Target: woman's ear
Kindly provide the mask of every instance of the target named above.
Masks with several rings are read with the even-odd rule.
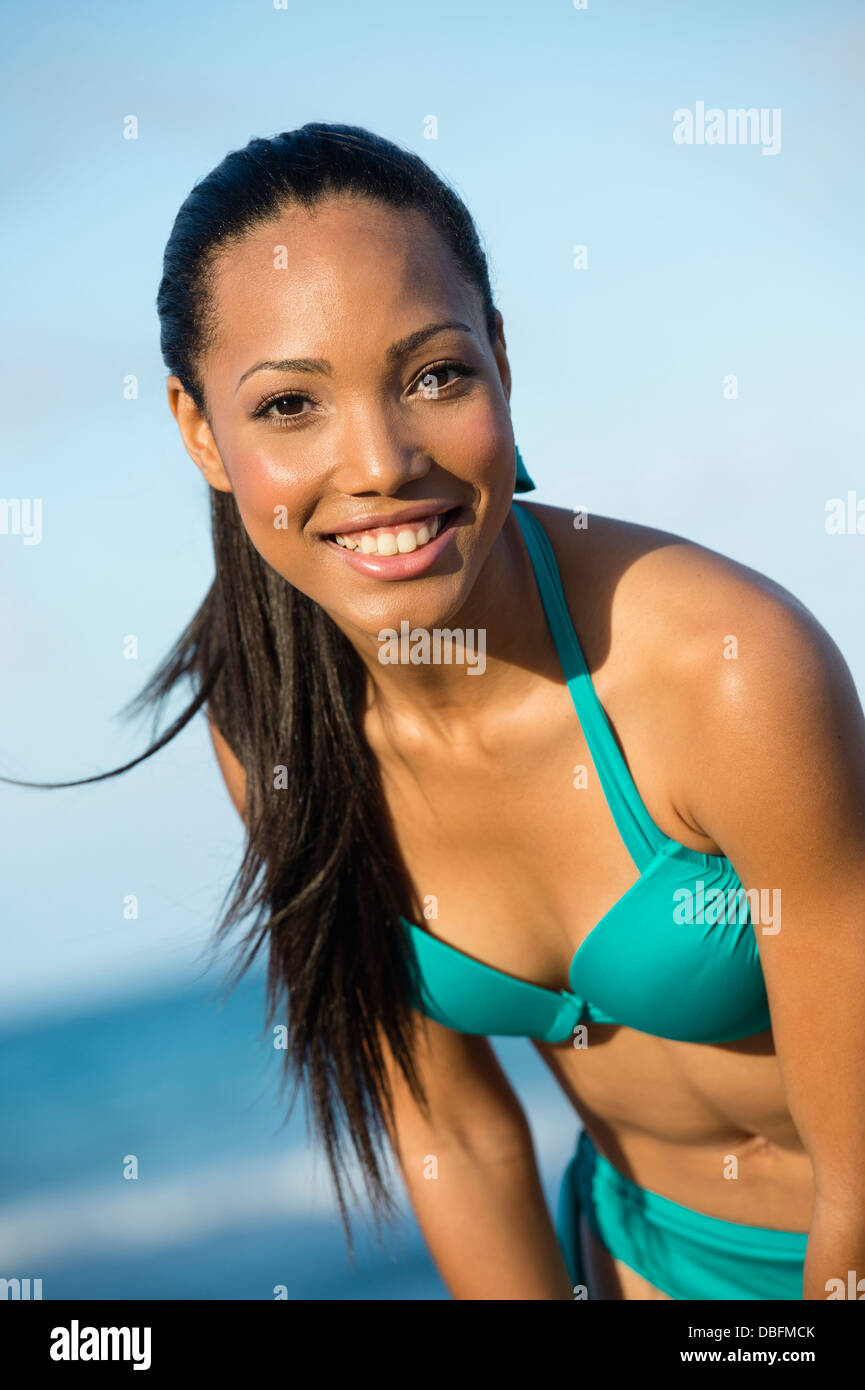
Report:
[[[209,424],[176,375],[170,375],[166,383],[169,405],[178,425],[186,450],[210,486],[219,491],[232,492],[232,485],[220,456]]]
[[[500,311],[496,308],[495,315],[497,327],[497,338],[493,349],[506,398],[509,404],[511,391],[511,373],[507,354],[502,315]]]

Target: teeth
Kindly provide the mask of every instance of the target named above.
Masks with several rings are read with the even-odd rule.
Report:
[[[426,522],[418,524],[404,524],[391,530],[384,530],[338,534],[334,538],[338,544],[344,548],[366,554],[376,554],[384,556],[391,556],[400,553],[410,553],[426,544],[440,532],[443,518],[439,515]]]

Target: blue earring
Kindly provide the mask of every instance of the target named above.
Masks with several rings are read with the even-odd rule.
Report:
[[[515,446],[516,464],[516,477],[514,487],[514,493],[536,490],[536,485],[526,470],[519,448]]]

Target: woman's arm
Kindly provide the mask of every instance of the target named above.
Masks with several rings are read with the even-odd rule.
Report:
[[[448,1029],[417,1014],[416,1065],[428,1093],[429,1119],[422,1117],[382,1033],[379,1038],[392,1086],[396,1129],[391,1139],[413,1209],[438,1270],[455,1299],[573,1299],[573,1291],[541,1188],[530,1130],[524,1113],[487,1039],[460,1034]],[[228,792],[240,816],[245,816],[245,771],[208,713],[210,733]]]
[[[804,1299],[827,1299],[832,1279],[848,1289],[850,1272],[865,1280],[865,722],[850,672],[832,639],[806,609],[753,591],[744,595],[736,587],[730,589],[714,642],[707,637],[703,661],[688,653],[684,710],[699,711],[699,722],[688,712],[690,749],[682,763],[682,810],[727,853],[745,887],[764,890],[775,921],[754,923],[768,994],[776,1052],[792,1117],[813,1165],[815,1195],[805,1266]],[[726,661],[719,654],[736,637],[739,655]]]
[[[426,1088],[430,1117],[422,1116],[399,1069],[389,1060],[396,1130],[392,1141],[410,1200],[435,1264],[454,1298],[465,1300],[573,1300],[574,1293],[541,1188],[528,1121],[487,1038],[452,1031],[419,1015],[415,1036],[415,1059]],[[382,1035],[384,1056],[391,1056]]]

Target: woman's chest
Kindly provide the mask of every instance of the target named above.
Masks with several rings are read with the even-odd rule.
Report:
[[[567,986],[570,961],[593,928],[641,875],[621,837],[578,722],[572,716],[563,719],[556,703],[535,714],[531,729],[489,747],[439,751],[418,767],[387,761],[382,767],[382,781],[397,844],[424,918],[421,925],[448,944],[501,971],[556,991]],[[664,796],[660,771],[649,775],[648,798],[661,806]]]

